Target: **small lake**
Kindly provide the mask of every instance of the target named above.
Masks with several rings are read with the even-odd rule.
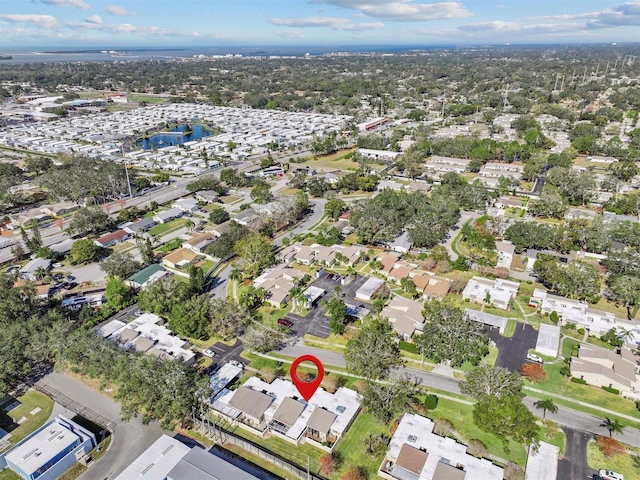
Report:
[[[169,132],[163,132],[146,139],[139,140],[136,144],[144,150],[149,150],[178,145],[183,144],[187,142],[194,141],[212,134],[212,132],[208,130],[203,126],[198,124],[188,124],[192,131],[190,133],[184,134],[184,132],[188,125],[187,124],[183,124],[177,126]]]

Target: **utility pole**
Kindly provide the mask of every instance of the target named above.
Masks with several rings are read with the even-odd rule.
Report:
[[[585,66],[585,68],[583,78],[583,83],[585,83],[586,79],[587,68],[589,67]]]
[[[557,86],[560,74],[556,74],[556,78],[553,91],[557,91]]]
[[[564,88],[565,76],[566,75],[562,75],[562,81],[560,89],[560,92],[562,92]]]
[[[129,198],[130,199],[132,199],[132,194],[130,181],[128,172],[127,163],[126,159],[124,154],[123,145],[121,145],[121,150],[126,177],[128,190]]]

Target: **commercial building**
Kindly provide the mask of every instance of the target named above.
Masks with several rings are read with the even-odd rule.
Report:
[[[97,444],[94,434],[61,415],[51,420],[21,441],[0,458],[0,470],[5,466],[27,480],[55,480],[93,449]]]
[[[458,443],[450,437],[442,437],[433,433],[434,423],[428,418],[412,414],[405,414],[399,424],[389,444],[386,455],[378,471],[379,476],[389,480],[502,480],[504,476],[504,470],[490,461],[469,455],[466,451],[466,446]]]

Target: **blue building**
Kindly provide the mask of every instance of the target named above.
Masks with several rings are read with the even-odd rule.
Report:
[[[54,480],[70,468],[82,457],[93,449],[97,444],[94,434],[72,421],[61,415],[48,422],[16,445],[4,455],[4,459],[0,458],[0,468],[5,466],[17,473],[22,478],[26,480]]]

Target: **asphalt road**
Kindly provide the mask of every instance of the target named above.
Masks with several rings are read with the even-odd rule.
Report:
[[[496,328],[485,328],[491,339],[495,342],[498,349],[498,356],[496,361],[496,365],[507,369],[513,372],[518,371],[524,363],[529,363],[526,358],[529,349],[535,348],[538,332],[530,325],[519,322],[512,337],[503,337]]]
[[[276,246],[281,246],[283,239],[286,237],[294,236],[307,231],[312,226],[316,224],[322,217],[324,213],[324,207],[326,203],[326,200],[319,198],[313,198],[309,202],[314,211],[302,222],[296,227],[282,235],[274,239],[272,243]]]
[[[566,450],[564,458],[558,462],[558,466],[557,479],[585,480],[593,478],[593,474],[598,472],[587,465],[587,445],[589,440],[593,438],[593,434],[565,427],[562,428],[566,436]]]
[[[607,430],[600,426],[604,417],[600,418],[559,406],[556,414],[547,412],[546,418],[551,420],[561,425],[600,435],[607,434]],[[398,372],[408,374],[423,386],[453,393],[460,393],[459,386],[459,380],[449,377],[410,368],[400,368]],[[344,357],[341,353],[329,351],[297,344],[292,346],[287,346],[278,352],[293,358],[306,354],[314,355],[326,365],[330,365],[345,368],[345,362]],[[640,430],[633,428],[626,427],[621,434],[617,434],[616,438],[622,442],[640,448]],[[535,408],[533,403],[539,399],[526,396],[523,401],[533,414],[541,418],[543,414],[542,410]]]
[[[229,283],[229,277],[232,270],[232,266],[228,265],[212,280],[211,287],[209,291],[210,295],[216,298],[225,299],[227,295],[227,290]]]
[[[164,433],[171,434],[162,430],[157,423],[153,422],[144,426],[139,418],[135,418],[128,422],[121,422],[120,417],[120,405],[111,398],[88,387],[73,378],[59,373],[53,372],[42,379],[41,382],[59,391],[76,402],[85,406],[116,423],[116,431],[110,447],[104,457],[94,464],[83,474],[77,479],[82,480],[109,480],[114,478],[132,462]]]

